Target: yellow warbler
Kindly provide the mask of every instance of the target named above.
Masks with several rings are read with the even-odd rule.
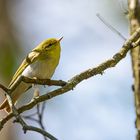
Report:
[[[42,42],[28,54],[26,58],[25,58],[20,66],[13,77],[12,80],[9,85],[9,88],[13,85],[19,76],[25,76],[30,78],[49,79],[51,78],[59,62],[61,49],[60,44],[61,38],[59,39],[51,38]],[[20,84],[11,94],[13,102],[16,103],[20,96],[25,92],[31,87],[31,84],[26,84],[28,83],[21,82]],[[8,112],[12,111],[11,110],[7,100],[6,98],[3,103],[0,105],[0,109],[4,109]]]

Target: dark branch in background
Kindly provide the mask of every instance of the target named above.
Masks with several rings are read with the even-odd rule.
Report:
[[[43,124],[43,117],[45,109],[46,103],[47,102],[43,102],[42,105],[38,104],[37,103],[36,112],[27,116],[24,116],[22,117],[31,121],[33,121],[39,124],[42,130],[43,129],[45,132],[45,128]],[[44,140],[47,140],[46,136],[45,138],[44,136]],[[38,118],[35,118],[36,117]]]
[[[118,35],[125,41],[126,41],[126,38],[121,34],[122,33],[117,30],[110,24],[98,13],[95,15],[107,26],[110,30],[114,32]]]
[[[0,130],[3,128],[7,121],[14,117],[19,119],[19,123],[23,126],[24,131],[26,132],[27,130],[34,131],[41,133],[42,135],[47,137],[51,139],[52,140],[57,140],[54,137],[44,130],[33,126],[26,125],[23,120],[19,114],[21,114],[21,113],[31,109],[36,105],[42,102],[50,99],[54,97],[62,94],[74,89],[75,86],[84,80],[85,80],[98,74],[102,74],[106,69],[114,67],[118,62],[124,58],[129,50],[134,48],[140,44],[140,28],[135,31],[135,32],[124,44],[120,50],[120,51],[115,54],[112,58],[105,61],[96,67],[94,68],[89,69],[77,75],[70,79],[67,83],[60,80],[60,81],[50,80],[36,79],[32,79],[25,77],[20,77],[14,84],[10,89],[7,88],[2,85],[0,85],[0,86],[4,91],[8,92],[7,95],[10,96],[9,93],[13,91],[20,83],[22,81],[26,82],[27,83],[32,83],[45,85],[61,85],[62,87],[50,92],[45,94],[41,96],[34,97],[32,101],[26,105],[25,105],[18,109],[15,108],[13,104],[11,106],[12,110],[13,111],[0,121]],[[12,103],[11,98],[8,98],[10,104],[11,101]],[[55,84],[53,82],[55,81]]]
[[[37,115],[39,119],[39,123],[42,129],[44,130],[45,128],[42,121],[43,117],[43,113],[45,109],[45,103],[44,101],[41,108],[39,103],[38,105],[37,103]],[[40,111],[40,109],[41,109],[41,110]]]

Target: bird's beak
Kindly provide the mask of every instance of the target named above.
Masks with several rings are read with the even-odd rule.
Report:
[[[62,37],[57,41],[59,42],[64,38]]]

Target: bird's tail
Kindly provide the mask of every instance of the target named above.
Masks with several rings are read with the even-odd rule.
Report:
[[[7,99],[6,98],[0,106],[0,110],[4,109],[8,114],[11,110],[10,106]]]
[[[25,91],[29,89],[31,85],[29,84],[24,83],[22,82],[12,93],[12,100],[14,104],[16,103],[19,98]],[[7,97],[0,106],[0,110],[4,109],[7,113],[11,112],[11,109],[7,99]]]

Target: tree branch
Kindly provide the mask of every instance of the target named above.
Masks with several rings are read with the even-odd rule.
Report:
[[[37,79],[39,78],[35,79],[29,78],[28,77],[20,76],[11,87],[10,89],[1,84],[0,83],[0,88],[4,90],[6,93],[9,92],[13,92],[16,88],[22,81],[26,83],[29,83],[41,85],[56,86],[62,86],[66,85],[66,82],[61,80],[57,80],[43,79]]]
[[[46,85],[46,84],[53,85],[61,85],[62,87],[48,93],[44,94],[45,95],[35,97],[31,102],[27,104],[16,110],[18,113],[19,114],[20,114],[25,111],[29,110],[39,103],[50,99],[54,97],[65,93],[69,91],[74,89],[75,86],[84,80],[94,76],[98,74],[102,74],[106,69],[116,66],[117,63],[124,58],[129,50],[132,49],[140,44],[140,28],[136,30],[134,34],[130,36],[130,37],[124,44],[120,50],[120,51],[115,54],[112,58],[105,61],[96,67],[94,68],[89,69],[71,78],[67,83],[62,81],[59,81],[49,80],[49,82],[41,79],[31,79],[23,76],[18,79],[10,89],[7,88],[1,85],[0,86],[3,90],[7,92],[8,91],[12,92],[20,83],[22,81],[29,83],[41,84]],[[9,119],[10,120],[12,117],[16,117],[17,114],[14,111],[12,108],[13,112],[10,113],[4,118],[0,121],[0,131]],[[47,132],[39,128],[34,127],[32,126],[28,126],[24,124],[22,124],[26,126],[26,130],[30,130],[38,132],[48,137],[46,133],[48,133]]]
[[[59,140],[57,139],[53,136],[49,134],[49,133],[42,129],[32,126],[28,126],[30,125],[26,126],[26,130],[30,131],[34,131],[39,133],[46,137],[50,138],[52,140]]]
[[[27,83],[31,83],[45,85],[49,85],[62,86],[66,85],[66,82],[62,81],[63,80],[55,81],[57,80],[43,79],[32,79],[27,77],[21,76],[15,81],[15,82],[11,88],[7,88],[4,86],[0,84],[0,88],[1,88],[5,91],[8,102],[12,111],[13,115],[16,119],[14,122],[16,122],[20,124],[21,124],[22,127],[24,132],[25,133],[30,130],[31,131],[35,131],[43,135],[45,140],[47,140],[47,138],[45,137],[47,137],[52,140],[57,140],[56,138],[49,133],[44,130],[44,127],[42,121],[42,117],[39,110],[39,104],[37,107],[37,112],[39,119],[40,120],[37,120],[40,125],[42,129],[32,126],[27,125],[20,115],[19,114],[13,102],[11,97],[11,93],[17,88],[22,81]],[[43,106],[42,111],[44,111],[44,107]]]

